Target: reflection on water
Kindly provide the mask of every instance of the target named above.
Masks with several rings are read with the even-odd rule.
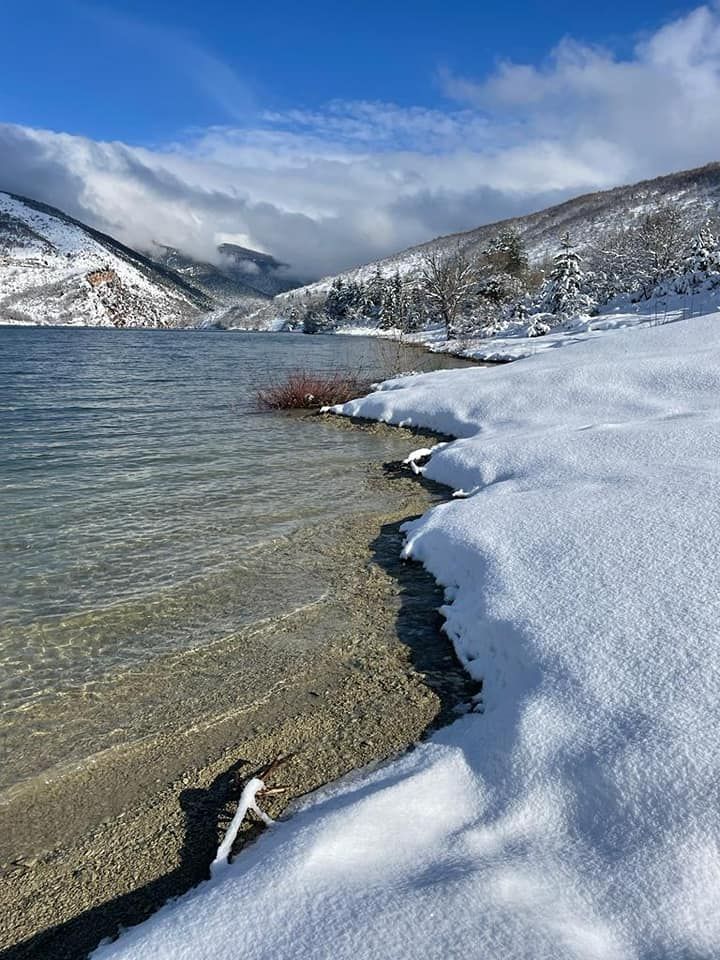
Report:
[[[321,596],[324,584],[307,582],[300,559],[278,561],[277,544],[298,528],[377,506],[377,494],[362,481],[362,463],[396,458],[407,452],[405,439],[341,429],[321,421],[254,412],[254,391],[296,366],[323,369],[347,368],[374,377],[448,361],[369,339],[293,335],[0,328],[0,609],[0,696],[7,716],[37,701],[104,675],[125,671],[161,653],[211,642],[243,626]]]

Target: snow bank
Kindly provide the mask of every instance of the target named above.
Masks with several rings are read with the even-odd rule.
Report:
[[[423,562],[446,588],[447,629],[463,662],[484,683],[482,704],[415,751],[378,771],[359,775],[319,792],[291,819],[274,827],[220,876],[96,953],[96,958],[298,958],[581,958],[612,960],[720,957],[720,826],[718,819],[720,748],[720,321],[716,315],[650,328],[620,332],[500,368],[444,371],[386,383],[380,391],[342,407],[342,413],[433,428],[461,438],[433,450],[426,475],[472,495],[440,505],[407,527],[406,554]]]
[[[404,339],[427,347],[433,352],[447,353],[476,360],[492,362],[507,362],[536,355],[545,351],[596,339],[597,335],[612,330],[662,325],[720,311],[720,287],[694,294],[671,294],[655,297],[650,300],[633,303],[628,295],[619,296],[594,316],[582,316],[555,326],[544,336],[526,337],[527,324],[516,324],[515,329],[485,337],[464,337],[448,340],[443,327],[430,328],[414,334],[405,335]]]

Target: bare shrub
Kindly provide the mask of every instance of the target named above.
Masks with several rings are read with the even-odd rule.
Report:
[[[356,375],[340,372],[330,374],[316,373],[305,370],[296,370],[290,372],[282,381],[257,391],[256,402],[259,410],[302,409],[314,409],[325,406],[343,403],[369,392],[371,385],[371,381]]]

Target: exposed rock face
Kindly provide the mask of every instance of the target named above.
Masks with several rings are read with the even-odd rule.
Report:
[[[112,270],[106,269],[108,270],[99,270],[88,273],[86,278],[92,287],[96,287],[102,284],[111,283],[118,280],[117,274]]]

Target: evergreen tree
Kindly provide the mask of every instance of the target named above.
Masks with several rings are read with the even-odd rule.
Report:
[[[324,312],[319,310],[314,306],[308,304],[304,312],[302,325],[303,333],[308,334],[317,334],[327,329],[328,325],[327,316]]]
[[[498,306],[509,303],[521,297],[523,292],[523,284],[518,278],[507,272],[486,275],[481,281],[478,288],[478,295],[493,305]]]
[[[338,277],[333,282],[325,300],[324,311],[330,321],[335,323],[344,319],[346,311],[346,293],[344,281],[342,277]]]
[[[337,277],[332,284],[325,301],[324,310],[329,322],[335,326],[347,319],[348,314],[354,305],[355,295],[354,285],[341,277]]]
[[[398,269],[394,275],[384,282],[382,293],[382,304],[379,321],[380,329],[404,329],[406,302],[404,286]]]
[[[514,277],[522,276],[528,268],[529,262],[524,242],[517,230],[513,228],[507,228],[490,240],[485,251],[485,256],[494,270],[500,273],[507,273]]]
[[[301,312],[297,305],[293,302],[291,297],[291,302],[286,312],[285,327],[290,330],[294,330],[302,325],[302,317]]]
[[[409,333],[419,331],[427,322],[427,305],[423,290],[418,286],[414,285],[406,292],[405,299],[405,309],[402,327],[404,331]]]
[[[589,301],[582,291],[583,281],[583,274],[580,257],[574,249],[570,236],[566,232],[561,241],[561,249],[554,259],[554,268],[544,294],[544,307],[547,311],[560,317],[568,317],[587,309]]]
[[[377,266],[369,281],[363,287],[361,306],[361,312],[366,319],[379,321],[385,304],[386,294],[386,281],[379,266]]]

